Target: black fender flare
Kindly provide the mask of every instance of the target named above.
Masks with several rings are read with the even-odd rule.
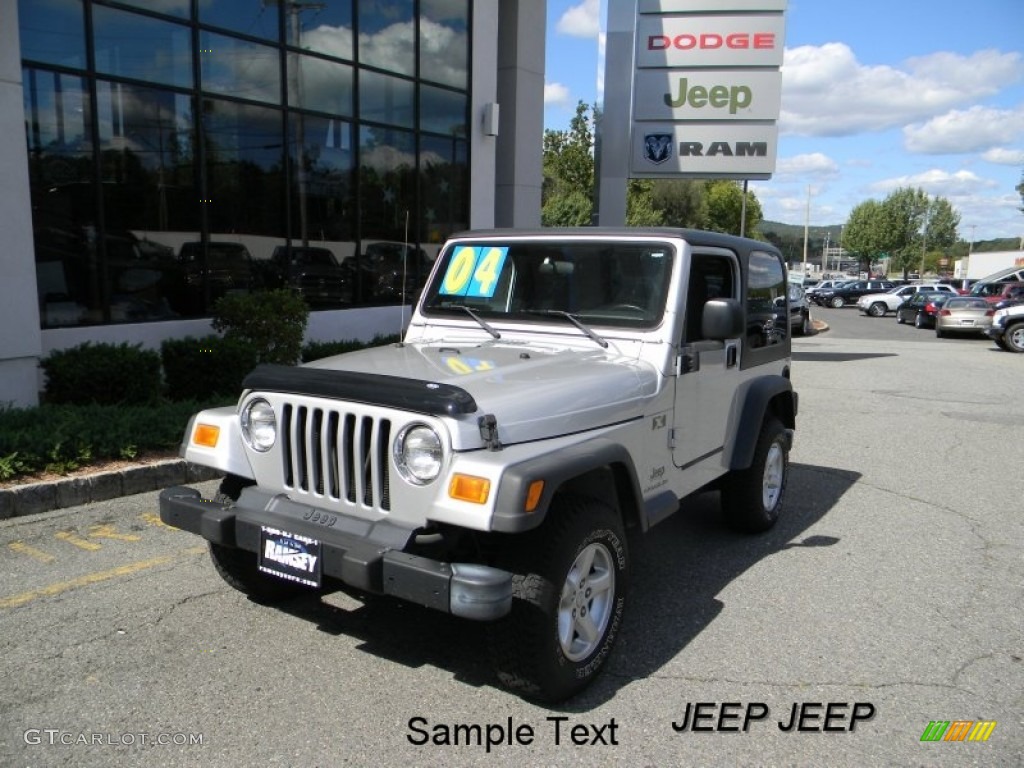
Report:
[[[627,449],[619,443],[605,438],[595,438],[554,452],[542,454],[506,468],[502,476],[496,496],[491,529],[498,532],[517,533],[533,529],[543,523],[556,492],[566,483],[590,472],[611,466],[620,468],[616,486],[621,496],[623,483],[628,487],[627,502],[631,500],[637,513],[643,509],[643,500],[633,459]],[[538,480],[544,480],[544,485],[539,502],[532,512],[526,512],[526,501],[531,484]],[[594,488],[594,495],[600,495],[600,488]],[[614,503],[617,508],[622,504]]]
[[[783,426],[790,430],[794,429],[797,410],[797,397],[788,378],[781,375],[760,376],[748,382],[737,391],[733,404],[731,424],[729,432],[730,436],[725,445],[724,464],[731,470],[741,470],[750,467],[763,421],[772,401],[779,397],[780,407],[776,409]]]

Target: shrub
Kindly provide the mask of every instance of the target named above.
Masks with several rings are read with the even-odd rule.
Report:
[[[86,342],[75,347],[52,352],[40,362],[47,378],[44,390],[44,401],[55,404],[142,404],[156,402],[159,398],[161,390],[160,356],[154,350],[143,350],[140,344],[133,346],[123,343],[119,345]]]
[[[242,380],[258,364],[258,354],[252,344],[239,339],[210,335],[202,338],[189,337],[164,341],[160,348],[164,371],[166,396],[171,400],[204,400],[220,396],[237,396],[241,389]]]
[[[244,294],[228,294],[219,299],[214,306],[213,328],[229,339],[235,339],[251,344],[256,351],[260,362],[291,365],[299,362],[305,329],[308,321],[309,309],[300,295],[288,288]]]

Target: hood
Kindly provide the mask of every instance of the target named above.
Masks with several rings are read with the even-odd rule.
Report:
[[[640,360],[597,348],[590,350],[495,341],[479,343],[386,345],[311,362],[306,367],[369,373],[457,386],[471,394],[480,409],[471,416],[472,445],[455,447],[478,447],[477,417],[492,413],[497,420],[499,439],[506,444],[552,437],[604,426],[641,416],[646,402],[657,392],[658,374],[654,367]]]

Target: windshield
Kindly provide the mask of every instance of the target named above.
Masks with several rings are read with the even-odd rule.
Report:
[[[490,241],[475,243],[459,242],[442,253],[432,282],[426,289],[422,310],[429,316],[452,314],[465,315],[465,307],[490,322],[511,319],[518,321],[547,322],[551,313],[566,313],[588,325],[639,328],[655,327],[661,320],[670,279],[673,249],[668,243],[549,242],[512,242]]]

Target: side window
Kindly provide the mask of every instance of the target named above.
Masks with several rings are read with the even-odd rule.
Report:
[[[704,338],[701,325],[704,304],[712,299],[737,297],[736,265],[733,259],[724,256],[692,254],[690,272],[688,283],[684,337],[684,343],[698,342]]]
[[[748,348],[755,349],[776,345],[785,341],[789,332],[789,322],[786,295],[786,280],[784,268],[781,261],[775,254],[755,250],[749,255],[746,303],[747,329],[746,338]]]

